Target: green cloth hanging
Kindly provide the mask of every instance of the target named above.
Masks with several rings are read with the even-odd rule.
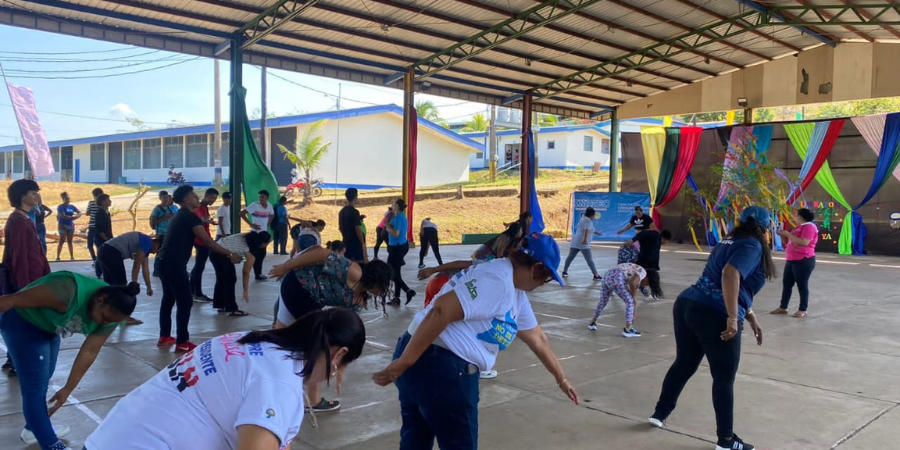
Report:
[[[677,164],[678,154],[680,143],[680,129],[676,128],[666,128],[666,134],[665,145],[661,162],[655,199],[662,202],[672,185]]]
[[[273,174],[263,160],[254,139],[245,107],[246,89],[238,85],[234,90],[239,100],[239,111],[236,118],[242,123],[230,125],[242,127],[244,139],[243,146],[244,158],[242,182],[244,199],[247,205],[257,201],[259,190],[266,190],[270,193],[269,202],[272,206],[278,203],[280,194],[277,182]],[[268,233],[273,233],[270,228]]]

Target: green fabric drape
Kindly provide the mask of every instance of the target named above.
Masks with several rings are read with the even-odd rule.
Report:
[[[680,129],[676,128],[667,128],[666,133],[665,144],[659,171],[656,193],[654,200],[662,201],[665,197],[671,187],[674,176],[677,163],[680,143]],[[655,203],[651,206],[655,207]]]
[[[848,255],[852,254],[852,209],[837,185],[829,165],[826,160],[815,175],[815,179],[831,197],[848,210],[842,224],[838,247],[839,253],[843,255]],[[790,127],[784,127],[790,140],[801,159],[805,162],[807,155],[807,150],[815,124],[809,123],[807,124],[794,124]],[[803,145],[805,139],[805,145]]]
[[[270,196],[269,203],[273,205],[279,201],[279,191],[278,184],[273,174],[263,160],[254,139],[246,111],[245,100],[247,90],[239,85],[235,89],[239,99],[239,112],[238,119],[242,122],[237,126],[242,126],[244,139],[243,145],[244,159],[242,182],[244,199],[247,205],[257,201],[259,190],[267,190]],[[273,232],[269,229],[269,233]]]

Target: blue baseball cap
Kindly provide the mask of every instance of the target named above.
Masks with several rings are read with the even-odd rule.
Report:
[[[561,260],[560,251],[558,245],[552,237],[546,234],[540,234],[535,233],[526,236],[527,248],[524,247],[520,250],[543,264],[551,270],[552,277],[562,287],[566,286],[558,273],[558,269]]]
[[[740,217],[740,222],[747,222],[751,218],[755,220],[757,224],[763,228],[768,228],[770,224],[771,218],[769,212],[765,209],[759,206],[751,206],[745,209],[744,209]]]

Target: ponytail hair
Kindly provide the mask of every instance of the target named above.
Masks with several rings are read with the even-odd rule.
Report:
[[[346,347],[348,351],[342,362],[346,366],[360,357],[364,346],[366,334],[364,324],[358,314],[348,308],[330,308],[313,311],[301,317],[288,327],[284,328],[250,332],[237,342],[244,344],[270,342],[282,350],[289,352],[292,359],[304,362],[301,375],[306,379],[313,373],[320,356],[324,355],[326,362],[326,379],[330,380],[332,375],[331,354],[331,346]]]
[[[92,296],[91,301],[101,297],[105,298],[104,304],[114,311],[124,315],[129,316],[133,313],[136,306],[136,296],[140,293],[141,289],[138,283],[132,282],[125,286],[114,285],[102,287],[96,290]]]
[[[653,296],[658,299],[664,298],[664,293],[661,287],[661,281],[659,272],[655,270],[647,270],[648,286]]]

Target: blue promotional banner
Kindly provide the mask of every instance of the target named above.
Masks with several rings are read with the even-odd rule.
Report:
[[[595,231],[603,234],[593,237],[593,241],[625,241],[634,237],[635,233],[633,229],[617,236],[617,232],[628,225],[633,214],[635,206],[641,206],[647,215],[650,211],[650,193],[612,193],[590,192],[574,192],[573,197],[573,220],[570,228],[573,234],[587,207],[593,207],[598,214],[594,221]]]

